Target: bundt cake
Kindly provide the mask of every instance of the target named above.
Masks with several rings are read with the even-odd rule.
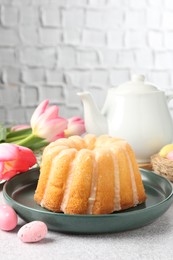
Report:
[[[125,140],[114,138],[104,135],[98,137],[88,134],[83,137],[78,136],[74,136],[67,138],[63,138],[51,143],[44,149],[40,170],[40,175],[34,197],[34,200],[43,207],[54,212],[63,212],[67,214],[106,214],[132,207],[144,202],[146,198],[145,192],[141,177],[133,150]]]

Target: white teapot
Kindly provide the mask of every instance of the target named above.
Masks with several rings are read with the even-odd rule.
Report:
[[[173,122],[168,107],[167,102],[171,100],[173,96],[166,97],[163,91],[159,90],[151,84],[145,81],[144,75],[133,75],[132,80],[117,87],[109,89],[105,103],[101,112],[99,110],[89,92],[78,93],[84,105],[84,115],[86,130],[89,133],[98,135],[103,134],[108,134],[112,136],[123,138],[127,140],[134,150],[138,163],[144,163],[149,162],[151,155],[156,153],[165,145],[172,142],[173,136]]]

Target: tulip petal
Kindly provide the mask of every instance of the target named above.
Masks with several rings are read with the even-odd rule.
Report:
[[[12,127],[11,126],[11,131],[17,131],[30,128],[32,126],[28,125],[16,125]]]
[[[50,119],[50,120],[53,119],[57,118],[59,111],[59,107],[55,105],[48,107],[45,112],[45,118]]]
[[[36,123],[38,119],[45,111],[49,103],[49,100],[45,100],[40,103],[40,104],[35,110],[31,118],[30,123],[32,127],[33,128]]]
[[[46,140],[44,141],[50,142],[59,138],[62,136],[64,137],[64,131],[67,127],[68,121],[65,119],[58,116],[59,109],[58,106],[52,106],[48,107],[48,100],[45,100],[37,107],[31,119],[31,123],[32,131],[33,135],[42,138]]]
[[[18,156],[18,150],[16,146],[17,145],[12,144],[5,143],[1,144],[0,145],[0,161],[8,161],[16,159]]]
[[[30,167],[27,162],[27,160],[26,162],[23,158],[22,160],[16,160],[12,166],[13,170],[15,170],[17,172],[23,172],[27,171]]]
[[[65,138],[65,136],[64,131],[59,134],[52,137],[51,142],[53,142],[61,138]]]
[[[50,142],[54,139],[54,137],[60,134],[66,129],[67,125],[67,120],[63,118],[60,118],[59,116],[59,118],[49,121],[49,124],[46,125],[45,128],[43,128],[39,129],[39,136],[46,139],[49,143]],[[52,134],[53,132],[53,136]]]
[[[82,135],[85,131],[84,130],[84,126],[82,125],[74,125],[72,126],[68,129],[65,130],[64,133],[65,131],[65,136],[68,137],[74,135]]]
[[[19,149],[19,156],[22,160],[20,161],[23,162],[29,167],[31,167],[35,164],[36,164],[37,161],[35,156],[33,152],[28,148],[20,146]]]
[[[68,119],[68,124],[70,125],[74,123],[84,122],[82,121],[84,120],[79,117],[72,117]]]
[[[39,117],[37,121],[37,126],[38,124],[40,129],[41,128],[45,126],[47,124],[49,124],[49,121],[54,119],[58,118],[58,114],[59,108],[56,106],[52,106],[48,108],[47,108],[44,113],[45,114],[43,114]]]
[[[85,133],[85,127],[84,120],[79,117],[71,117],[73,118],[69,118],[68,121],[68,126],[66,130],[64,132],[66,137],[68,137],[74,135],[83,135],[81,134]]]
[[[8,180],[15,176],[17,173],[15,170],[11,170],[9,171],[8,171],[2,174],[1,172],[0,175],[0,180],[4,179],[2,180]]]
[[[4,168],[4,162],[0,162],[0,173],[3,172]]]
[[[4,179],[7,180],[14,176],[15,175],[21,172],[26,171],[36,163],[36,158],[32,150],[29,149],[25,147],[20,146],[13,144],[7,144],[5,143],[0,145],[0,156],[1,154],[0,163],[0,179]],[[4,157],[3,157],[1,153],[4,153]],[[6,159],[9,158],[9,160]],[[8,154],[9,151],[9,156]]]

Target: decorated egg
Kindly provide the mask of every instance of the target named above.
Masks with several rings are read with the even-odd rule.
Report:
[[[21,227],[18,232],[18,236],[22,242],[29,243],[37,242],[41,240],[46,237],[47,231],[48,231],[47,226],[44,222],[40,221],[33,221],[31,222],[30,222]]]
[[[10,206],[5,204],[1,204],[3,205],[0,205],[0,229],[5,231],[9,231],[14,229],[16,227],[18,220],[17,215],[13,208]]]
[[[166,158],[170,160],[173,160],[173,151],[171,151],[167,154]]]
[[[160,156],[162,157],[166,157],[169,152],[173,151],[173,144],[168,144],[163,147],[162,148],[159,153]]]

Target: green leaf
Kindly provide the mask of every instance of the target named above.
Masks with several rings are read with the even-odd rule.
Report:
[[[0,126],[0,142],[5,142],[6,140],[6,127],[4,127],[1,123]]]
[[[32,146],[34,146],[40,143],[45,142],[45,139],[42,138],[34,135],[32,134],[23,139],[18,141],[15,141],[16,144],[30,148]]]
[[[8,138],[6,138],[6,142],[9,143],[14,143],[20,141],[21,141],[29,136],[27,135],[22,135],[20,136],[16,136]]]
[[[28,148],[29,148],[34,151],[36,151],[48,145],[49,143],[45,141],[43,142],[41,142],[29,145]]]
[[[7,135],[7,138],[9,138],[22,136],[26,135],[24,136],[29,135],[32,133],[32,129],[30,128],[26,128],[28,129],[24,129],[16,131],[9,131]]]

